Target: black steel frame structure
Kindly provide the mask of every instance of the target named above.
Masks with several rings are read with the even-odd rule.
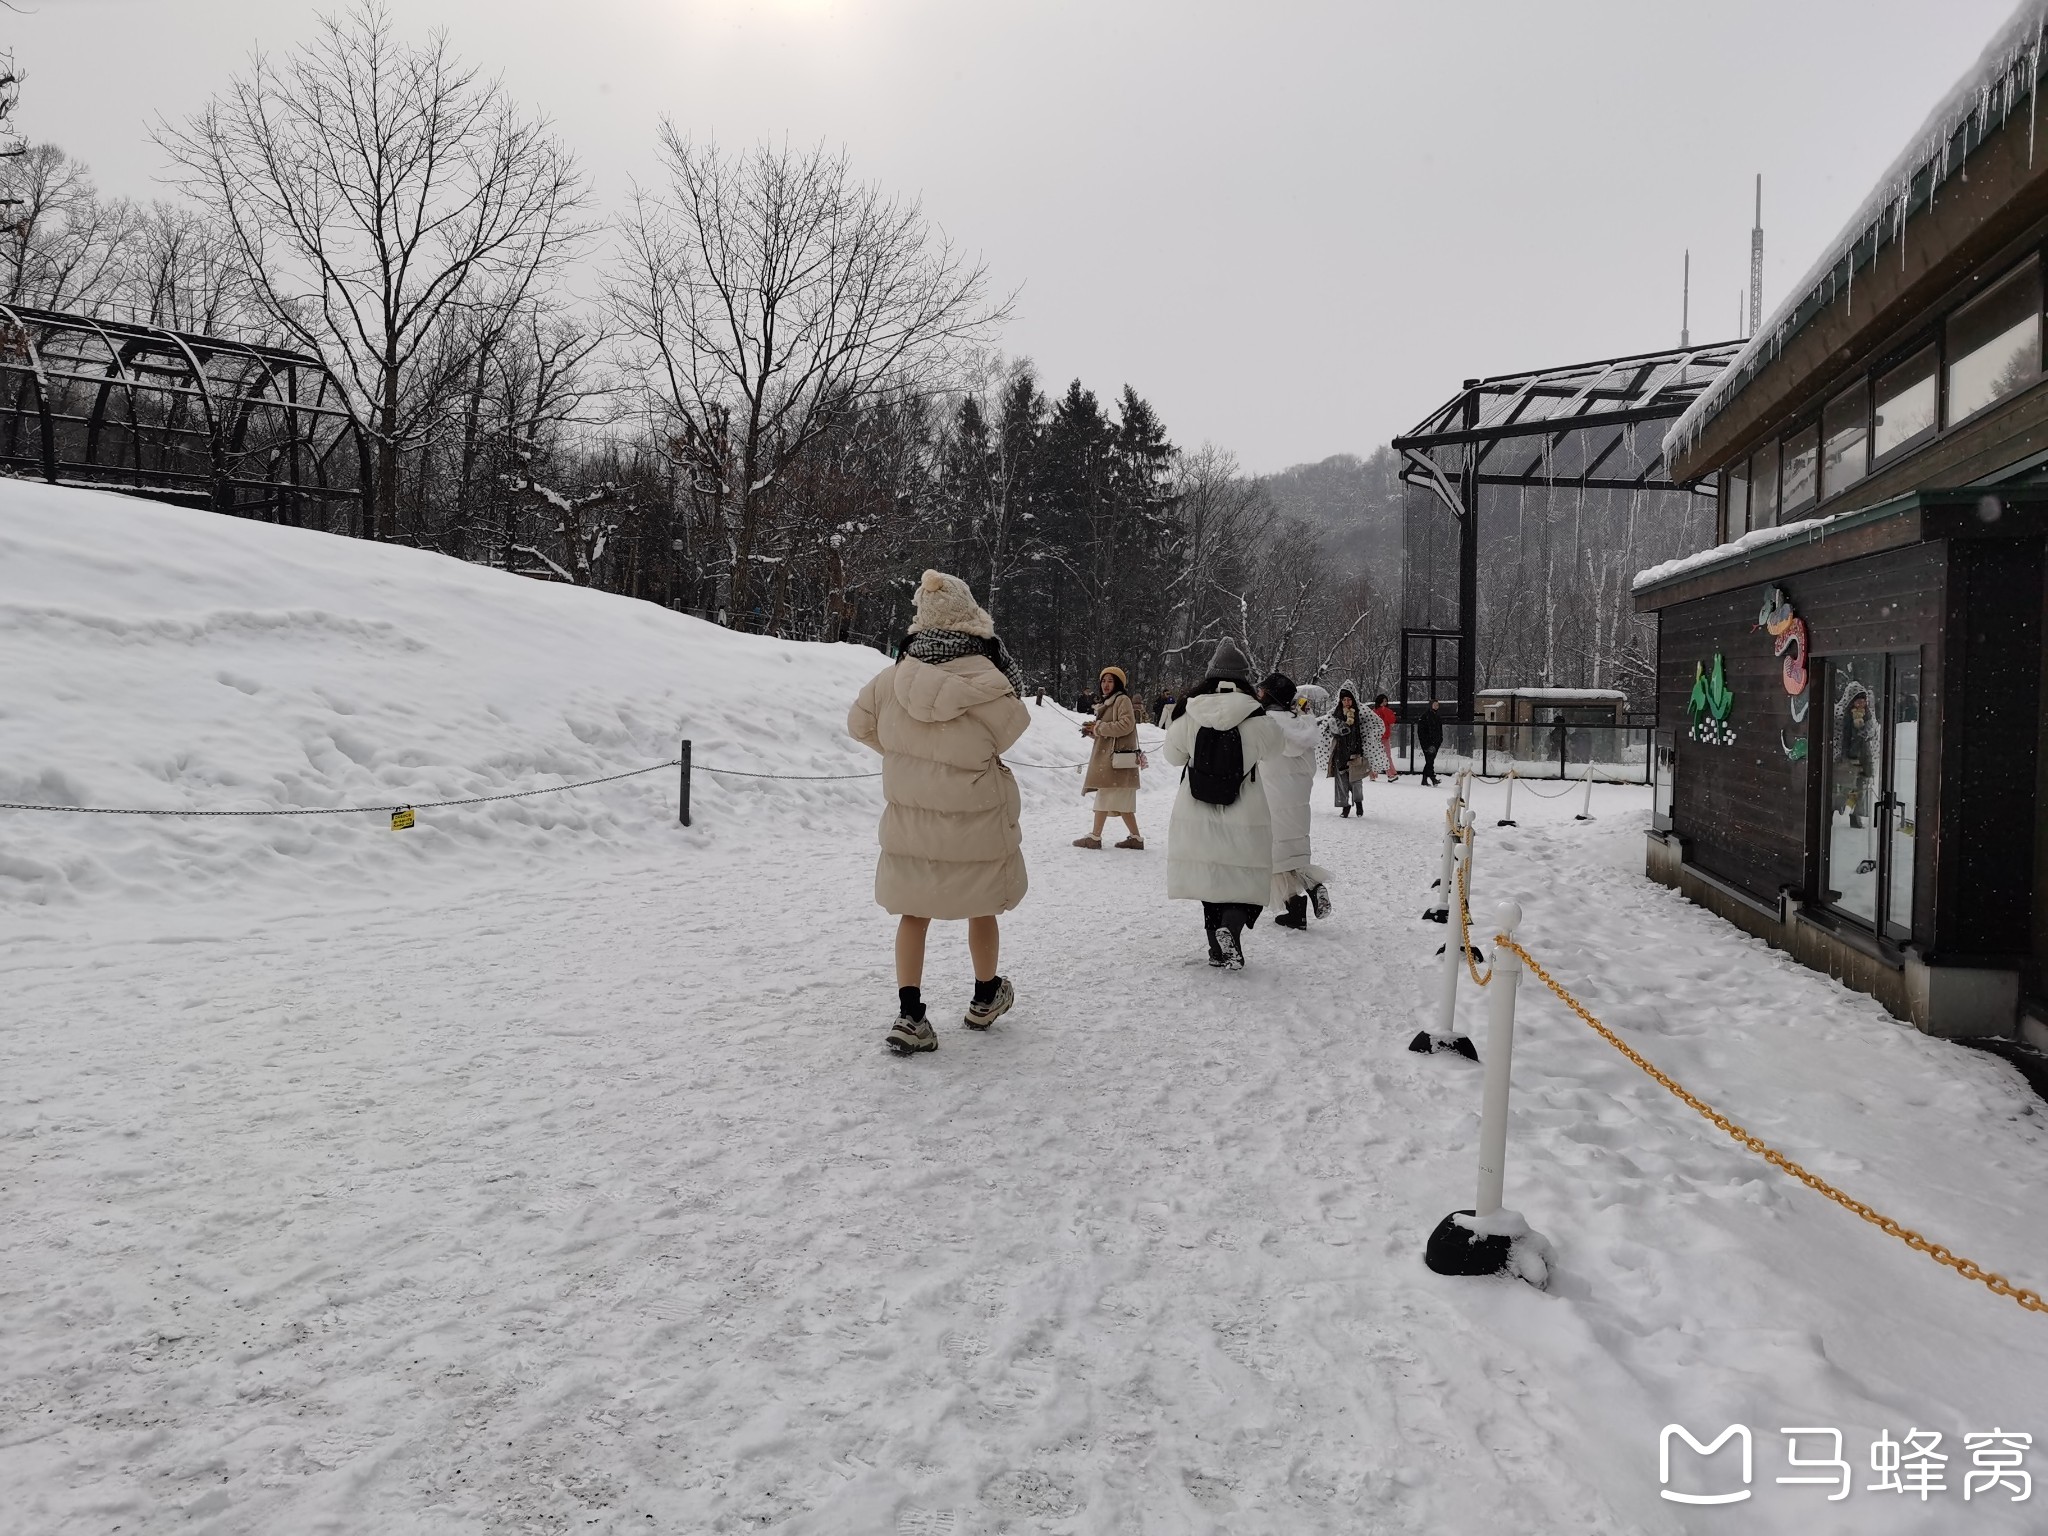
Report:
[[[246,341],[181,332],[141,323],[0,304],[0,473],[35,476],[52,483],[109,489],[246,516],[368,537],[374,528],[368,443],[330,370],[311,355]]]
[[[1436,657],[1444,642],[1456,641],[1456,703],[1460,718],[1473,718],[1477,693],[1478,531],[1480,492],[1484,487],[1609,491],[1700,491],[1671,481],[1661,449],[1661,431],[1643,434],[1639,428],[1674,419],[1730,365],[1745,343],[1738,341],[1627,356],[1466,381],[1458,393],[1390,445],[1401,458],[1400,479],[1437,499],[1459,521],[1457,628],[1406,626],[1401,630],[1402,704],[1440,697],[1435,685],[1446,676]],[[1411,579],[1412,552],[1404,544],[1404,588]],[[1657,446],[1645,456],[1636,449],[1646,434]]]

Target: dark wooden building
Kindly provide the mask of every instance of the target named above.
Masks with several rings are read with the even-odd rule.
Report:
[[[2036,135],[2033,45],[2045,5],[2028,5],[1948,99],[1815,270],[1666,440],[1676,478],[1717,487],[1721,544],[1637,577],[1636,604],[1660,615],[1658,798],[1647,863],[1651,874],[1932,1032],[2048,1039],[2048,766],[2044,540],[2048,535],[2048,367],[2044,367],[2043,264],[2048,257],[2048,134]]]

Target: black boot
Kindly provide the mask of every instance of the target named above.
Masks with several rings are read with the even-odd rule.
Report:
[[[1275,925],[1295,929],[1306,929],[1308,925],[1307,911],[1309,899],[1304,895],[1296,895],[1287,901],[1284,912],[1274,919]]]

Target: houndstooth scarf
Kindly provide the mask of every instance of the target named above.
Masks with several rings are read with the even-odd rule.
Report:
[[[980,637],[958,631],[933,629],[919,631],[909,636],[903,653],[924,662],[935,664],[967,656],[986,656],[1002,671],[1020,699],[1026,689],[1021,671],[998,637]]]

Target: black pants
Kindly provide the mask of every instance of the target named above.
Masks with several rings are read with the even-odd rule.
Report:
[[[1424,746],[1422,750],[1423,758],[1422,777],[1421,782],[1425,784],[1435,784],[1439,782],[1436,774],[1435,760],[1440,747]]]
[[[1202,904],[1205,936],[1213,956],[1216,951],[1214,933],[1217,928],[1225,928],[1236,938],[1240,938],[1244,930],[1254,927],[1263,908],[1247,903],[1219,903],[1204,901]]]

